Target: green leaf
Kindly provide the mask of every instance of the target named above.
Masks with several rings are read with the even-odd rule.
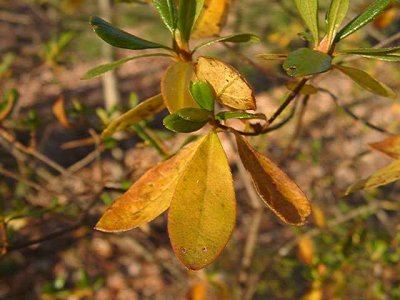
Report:
[[[113,204],[107,210],[96,225],[95,229],[106,232],[120,232],[129,230],[143,225],[151,221],[160,215],[169,207],[177,185],[178,180],[188,162],[202,143],[203,139],[200,140],[185,147],[176,155],[170,159],[155,166],[148,171],[137,181],[131,186],[127,192],[113,202]]]
[[[190,91],[192,96],[197,103],[200,107],[209,111],[214,111],[215,100],[216,98],[215,92],[213,88],[207,81],[201,80],[191,81]]]
[[[360,86],[374,94],[390,98],[396,98],[396,93],[390,88],[383,83],[375,79],[370,75],[364,71],[354,68],[336,65],[334,67],[343,73],[348,76]]]
[[[349,0],[332,0],[329,10],[327,14],[327,36],[329,48],[331,46],[335,39],[335,37],[339,29],[347,14],[349,7]]]
[[[299,11],[302,18],[307,26],[311,32],[313,36],[315,45],[318,45],[319,39],[318,15],[318,0],[295,0],[296,5],[298,10]]]
[[[211,114],[208,110],[200,108],[186,108],[179,110],[177,113],[182,119],[193,122],[207,122],[210,120]]]
[[[111,122],[102,133],[101,137],[104,139],[110,136],[116,132],[121,131],[134,124],[138,123],[151,117],[162,111],[165,107],[164,101],[160,93],[159,94],[144,101],[138,105],[116,119]]]
[[[227,111],[223,111],[225,112],[221,112],[216,115],[216,119],[222,121],[230,119],[255,119],[266,120],[266,116],[263,114],[254,114],[243,112]]]
[[[153,3],[159,13],[164,23],[171,33],[174,34],[175,30],[177,27],[177,10],[175,5],[174,0],[154,0]]]
[[[205,47],[209,46],[213,44],[221,42],[240,43],[256,42],[260,42],[260,38],[257,36],[253,34],[245,33],[238,33],[240,34],[235,34],[228,36],[222,37],[212,40],[208,41],[197,46],[196,46],[192,52],[193,53],[202,48]]]
[[[0,103],[0,122],[6,118],[12,111],[19,98],[19,94],[17,90],[15,89],[11,89],[4,94],[3,99]]]
[[[357,191],[365,189],[371,189],[386,185],[390,183],[394,182],[400,179],[400,160],[397,160],[375,173],[371,176],[356,183],[349,187],[345,193],[346,196]]]
[[[343,28],[336,36],[336,42],[340,41],[358,30],[370,22],[381,13],[382,13],[387,6],[391,3],[391,0],[377,0],[369,6],[366,10],[356,17]]]
[[[306,76],[320,73],[328,71],[332,66],[332,57],[324,53],[314,50],[307,48],[302,48],[290,53],[284,63],[283,67],[287,74],[294,77]]]
[[[400,47],[393,47],[391,48],[369,49],[353,49],[340,51],[337,55],[359,55],[366,58],[381,60],[386,61],[400,61]]]
[[[266,60],[284,60],[286,59],[288,55],[286,54],[261,54],[257,55],[258,58]]]
[[[110,63],[101,65],[94,68],[90,70],[83,76],[80,78],[83,80],[91,79],[99,76],[104,74],[105,73],[115,69],[128,62],[134,60],[141,58],[150,57],[171,57],[171,55],[163,53],[154,53],[152,54],[146,54],[135,56],[129,57]]]
[[[236,217],[236,205],[232,175],[227,158],[220,141],[216,133],[211,131],[203,141],[187,165],[178,182],[171,204],[168,215],[168,232],[174,252],[180,261],[189,269],[198,270],[212,263],[221,253],[228,241],[233,231]]]
[[[115,27],[101,18],[95,16],[91,18],[90,23],[98,36],[106,42],[111,45],[115,47],[134,50],[150,49],[159,48],[170,49],[169,47],[156,43],[142,39],[124,31]]]
[[[180,116],[178,113],[173,113],[175,114],[171,114],[164,118],[163,123],[166,128],[172,131],[180,133],[187,133],[194,132],[200,129],[205,126],[208,122],[208,119],[200,122],[189,121]]]
[[[183,0],[185,1],[180,1],[179,5],[178,18],[178,28],[180,32],[182,39],[187,42],[190,38],[191,33],[200,14],[202,10],[204,4],[204,0]]]

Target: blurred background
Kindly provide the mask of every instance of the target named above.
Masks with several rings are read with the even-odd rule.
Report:
[[[123,66],[109,79],[80,80],[86,71],[102,63],[132,55],[131,51],[108,48],[92,31],[88,22],[91,15],[99,15],[130,32],[146,39],[169,44],[169,35],[152,6],[138,1],[80,0],[0,0],[0,97],[13,94],[16,100],[11,115],[0,122],[0,299],[238,299],[400,299],[400,184],[395,183],[379,189],[360,192],[345,198],[341,196],[346,187],[389,163],[390,159],[370,149],[367,145],[400,131],[400,101],[381,98],[364,91],[339,73],[333,72],[319,76],[313,85],[330,90],[339,98],[336,104],[326,92],[313,95],[306,104],[299,105],[294,118],[279,130],[251,140],[258,150],[267,154],[291,175],[313,202],[313,214],[306,225],[300,228],[284,225],[267,209],[252,200],[246,175],[235,168],[234,174],[238,205],[237,224],[231,240],[218,260],[202,272],[189,272],[175,259],[167,237],[166,213],[144,227],[120,234],[107,234],[94,231],[93,226],[109,204],[158,161],[162,160],[163,150],[172,153],[193,137],[183,134],[176,135],[163,129],[160,117],[100,143],[98,134],[110,120],[146,98],[159,93],[160,77],[170,61],[156,58],[134,61]],[[201,54],[218,57],[234,66],[243,73],[255,89],[259,111],[269,115],[276,109],[289,81],[278,62],[264,62],[254,57],[261,53],[286,53],[306,44],[298,35],[304,28],[292,0],[250,0],[233,2],[223,33],[250,32],[261,36],[262,43],[234,47],[221,45],[202,50]],[[347,40],[342,47],[353,48],[370,47],[389,40],[391,45],[399,45],[400,8],[395,2],[379,19]],[[400,92],[400,64],[358,59],[348,64],[361,67]],[[349,19],[364,9],[370,1],[353,1]],[[235,161],[235,155],[226,136],[222,136],[232,165]],[[329,0],[321,0],[321,21],[329,5]],[[153,139],[163,140],[162,149],[154,147]],[[367,121],[385,130],[377,130],[365,125]],[[348,115],[349,110],[359,117],[358,121]],[[290,116],[290,109],[283,118]]]

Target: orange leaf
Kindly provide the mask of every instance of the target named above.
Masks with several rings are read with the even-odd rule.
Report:
[[[168,160],[159,164],[148,171],[123,195],[114,201],[110,208],[106,211],[97,224],[95,229],[106,232],[117,232],[126,231],[143,225],[151,221],[164,212],[169,206],[179,177],[186,164],[201,143],[203,139],[201,139],[181,150],[179,154]]]
[[[305,221],[306,217],[311,213],[311,208],[310,203],[306,196],[296,184],[276,165],[269,159],[254,150],[246,140],[236,133],[236,140],[240,157],[245,167],[249,172],[257,192],[266,205],[285,223],[296,225],[302,225]]]
[[[215,36],[219,35],[219,34],[226,22],[230,4],[232,0],[205,0],[203,10],[196,24],[195,31],[191,34],[195,38],[201,38]]]
[[[57,99],[52,108],[52,111],[54,115],[63,128],[72,128],[73,126],[68,119],[65,110],[65,104],[64,97],[62,96]]]
[[[370,146],[374,149],[384,153],[391,157],[395,159],[400,159],[400,135],[396,135],[388,138],[380,142],[378,142],[370,144]]]

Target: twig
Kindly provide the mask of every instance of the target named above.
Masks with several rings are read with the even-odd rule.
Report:
[[[368,121],[363,119],[364,118],[359,117],[348,108],[348,107],[340,105],[339,101],[337,96],[330,91],[326,89],[322,88],[319,88],[320,91],[328,94],[338,107],[342,109],[346,114],[356,121],[360,122],[367,127],[374,130],[384,134],[390,135],[394,134],[385,129],[373,124]]]

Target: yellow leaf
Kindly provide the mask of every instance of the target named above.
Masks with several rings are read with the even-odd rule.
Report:
[[[170,207],[168,218],[168,229],[171,242],[175,254],[184,265],[190,269],[195,270],[203,268],[211,263],[219,256],[229,239],[234,228],[236,212],[236,206],[232,176],[227,158],[216,132],[211,132],[206,137],[196,151],[179,180]]]
[[[388,138],[380,142],[370,144],[371,147],[377,150],[386,154],[391,157],[396,159],[400,159],[400,135],[396,135]]]
[[[208,81],[213,87],[216,93],[218,101],[227,106],[232,108],[246,110],[256,110],[256,104],[252,88],[248,82],[242,77],[240,73],[231,66],[224,63],[214,58],[206,57],[200,57],[195,66],[195,71],[198,79]]]
[[[311,212],[311,208],[310,203],[306,196],[294,182],[276,165],[269,159],[254,150],[244,138],[237,134],[236,139],[240,157],[245,167],[249,172],[255,187],[259,195],[264,202],[280,219],[286,223],[296,225],[300,225],[304,223],[306,218]]]
[[[325,228],[326,226],[326,221],[325,214],[321,208],[317,205],[313,205],[313,210],[312,208],[314,222],[317,227],[321,228]]]
[[[65,128],[72,128],[73,126],[69,121],[66,115],[65,108],[65,104],[64,97],[60,96],[55,103],[52,108],[52,111],[54,115],[60,124]]]
[[[107,232],[117,232],[126,231],[143,225],[149,222],[164,212],[169,206],[176,187],[177,181],[190,158],[193,156],[200,144],[202,144],[203,139],[201,139],[181,150],[179,154],[168,160],[159,164],[148,171],[123,195],[114,201],[110,208],[106,211],[97,224],[95,229]]]
[[[200,281],[202,282],[198,282],[191,287],[188,293],[188,295],[187,299],[190,300],[207,300],[208,289],[208,285],[206,281]]]
[[[312,265],[315,256],[314,243],[312,239],[308,236],[303,236],[299,239],[298,244],[298,250],[297,254],[299,259],[303,264],[308,265]]]
[[[391,183],[400,179],[400,159],[393,162],[375,173],[368,178],[359,181],[349,187],[345,193],[346,196],[357,191],[365,189],[371,189]]]
[[[116,119],[111,122],[102,133],[101,137],[104,138],[111,136],[113,133],[124,130],[127,127],[134,124],[147,119],[155,115],[164,109],[165,105],[161,93],[144,101],[138,105]]]
[[[173,64],[168,68],[163,77],[161,83],[161,91],[166,105],[170,113],[174,113],[183,108],[192,107],[197,108],[198,106],[194,99],[192,97],[189,91],[190,83],[193,76],[193,62],[178,62]]]
[[[226,22],[230,4],[231,4],[231,0],[205,0],[203,10],[196,24],[196,27],[192,35],[195,38],[201,38],[215,36],[219,35],[219,34]]]

